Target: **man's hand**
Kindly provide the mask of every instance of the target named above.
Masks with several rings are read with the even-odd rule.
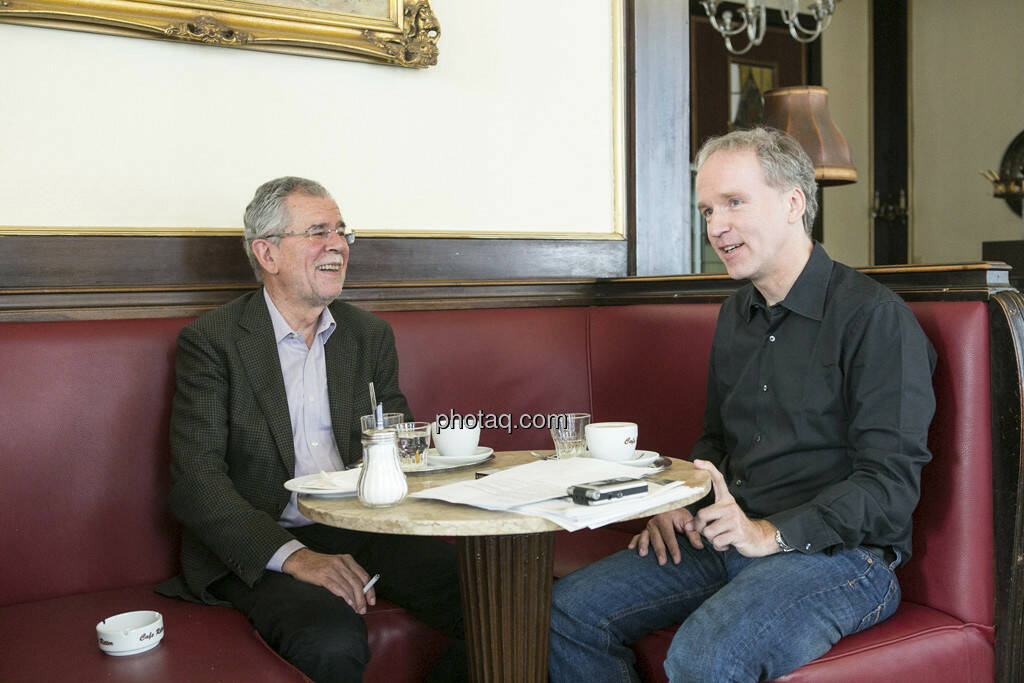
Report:
[[[707,539],[716,550],[722,551],[732,546],[742,555],[748,557],[758,557],[773,554],[780,551],[774,536],[776,527],[766,520],[751,520],[738,505],[730,492],[723,476],[712,463],[702,460],[693,460],[694,467],[709,472],[711,478],[715,499],[714,503],[702,509],[685,526],[686,531],[700,533]]]
[[[692,520],[692,514],[684,508],[680,508],[650,518],[644,531],[633,537],[628,546],[631,550],[636,547],[641,558],[647,555],[649,548],[653,548],[659,565],[665,565],[669,554],[675,565],[681,561],[681,554],[677,541],[676,532],[685,533],[693,547],[699,549],[704,547],[699,532],[685,528]]]
[[[375,592],[372,587],[364,596],[362,588],[370,578],[367,572],[348,554],[336,555],[321,554],[303,547],[288,557],[282,565],[282,570],[297,579],[326,588],[336,595],[343,598],[358,614],[365,614],[367,605],[375,605]]]

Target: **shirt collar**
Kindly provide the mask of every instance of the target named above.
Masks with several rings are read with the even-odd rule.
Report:
[[[295,334],[297,338],[302,338],[299,333],[291,329],[277,308],[265,288],[263,292],[273,326],[275,342],[279,344],[290,335]],[[316,334],[322,336],[321,341],[325,343],[336,328],[336,322],[328,307],[325,307],[319,317]]]
[[[823,319],[826,296],[831,277],[833,262],[819,242],[815,241],[808,261],[786,296],[778,305],[803,316],[818,321]],[[751,285],[747,293],[742,310],[746,311],[746,318],[749,323],[758,308],[766,308],[766,303],[762,295]]]

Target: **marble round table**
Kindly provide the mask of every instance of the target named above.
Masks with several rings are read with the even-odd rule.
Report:
[[[373,509],[362,506],[355,498],[336,499],[299,495],[298,508],[307,518],[329,526],[380,533],[456,537],[471,681],[518,681],[542,683],[547,682],[548,635],[554,552],[554,532],[562,527],[542,518],[411,497],[396,507]],[[463,470],[407,476],[410,493],[474,477],[478,469],[512,466],[535,461],[528,451],[495,453],[495,459]],[[673,460],[672,466],[655,476],[681,481],[700,490],[689,497],[645,511],[644,517],[683,506],[702,498],[711,488],[709,476],[685,461]]]

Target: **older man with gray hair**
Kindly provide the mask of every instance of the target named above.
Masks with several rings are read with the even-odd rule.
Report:
[[[626,549],[559,580],[554,587],[551,635],[551,681],[637,681],[631,644],[653,630],[679,623],[663,667],[672,681],[757,681],[777,678],[825,653],[839,639],[888,618],[899,604],[900,590],[894,570],[911,555],[911,515],[918,501],[921,468],[930,460],[926,434],[935,408],[931,380],[936,354],[904,301],[877,282],[831,259],[809,233],[816,209],[814,168],[796,140],[778,131],[761,128],[735,132],[706,142],[697,157],[696,195],[710,241],[732,278],[750,281],[727,299],[720,310],[710,356],[703,433],[691,453],[694,465],[710,474],[715,498],[697,512],[683,509],[653,517]]]
[[[433,673],[435,680],[462,680],[467,675],[456,562],[452,545],[436,539],[392,536],[343,530],[313,523],[297,510],[295,495],[284,488],[285,481],[306,474],[344,469],[362,458],[359,415],[370,410],[369,382],[373,382],[385,412],[411,413],[398,384],[398,362],[392,330],[384,320],[340,301],[354,235],[347,227],[334,200],[320,184],[301,178],[283,177],[261,185],[245,212],[244,248],[262,287],[200,317],[181,331],[176,361],[177,388],[171,416],[171,508],[184,527],[181,552],[182,574],[159,588],[162,593],[208,603],[231,605],[243,612],[273,649],[316,681],[360,681],[371,655],[362,616],[381,594],[452,637],[452,647]],[[371,572],[381,575],[378,584],[363,594]]]

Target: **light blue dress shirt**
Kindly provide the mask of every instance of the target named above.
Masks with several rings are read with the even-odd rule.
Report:
[[[300,332],[292,331],[264,288],[264,294],[272,322],[284,381],[293,437],[295,460],[295,477],[326,471],[330,472],[344,469],[332,428],[327,387],[324,345],[336,328],[336,323],[329,309],[325,307],[320,316],[312,345],[308,347]],[[304,526],[314,523],[298,511],[295,492],[278,521],[284,527]],[[267,569],[280,572],[284,561],[297,550],[306,546],[294,539],[281,546],[267,564]]]

